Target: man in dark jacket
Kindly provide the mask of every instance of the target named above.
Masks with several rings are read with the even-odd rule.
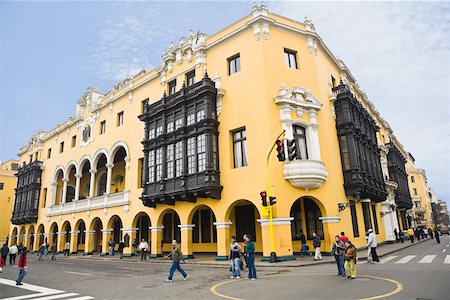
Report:
[[[173,277],[175,270],[178,270],[183,276],[185,281],[187,279],[189,275],[181,268],[180,264],[180,260],[184,261],[185,262],[183,254],[178,246],[177,241],[173,239],[172,243],[173,247],[171,253],[163,258],[166,259],[171,258],[173,262],[170,271],[169,276],[166,280],[166,282],[172,282]]]
[[[315,256],[314,260],[322,260],[322,256],[320,250],[321,242],[321,238],[315,233],[313,233],[313,245],[315,249]]]
[[[435,228],[434,232],[437,243],[440,243],[440,233],[438,228]]]
[[[6,243],[5,243],[0,250],[1,257],[2,257],[4,262],[6,262],[6,259],[9,252],[9,249]]]
[[[120,255],[120,259],[124,258],[123,257],[123,252],[125,245],[126,244],[122,241],[120,241],[118,247],[118,251]]]
[[[340,275],[344,277],[346,276],[344,265],[345,244],[342,241],[338,235],[335,236],[335,241],[332,246],[332,253],[335,259],[337,266],[338,271],[338,275]]]
[[[300,232],[299,239],[301,243],[301,247],[300,252],[301,256],[305,256],[303,255],[307,254],[306,245],[306,239],[305,235],[302,230]]]

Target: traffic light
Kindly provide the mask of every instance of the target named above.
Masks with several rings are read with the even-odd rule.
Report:
[[[264,192],[260,192],[260,193],[262,204],[265,208],[267,205],[267,195],[266,191],[262,191]]]
[[[287,140],[287,147],[288,157],[289,161],[291,161],[297,158],[297,148],[295,139],[291,139],[293,140]]]
[[[277,149],[276,149],[278,154],[277,155],[278,160],[281,162],[285,161],[285,152],[284,145],[283,141],[279,140],[277,140],[276,143]]]
[[[269,197],[270,201],[270,205],[272,206],[276,204],[276,197],[272,196]]]

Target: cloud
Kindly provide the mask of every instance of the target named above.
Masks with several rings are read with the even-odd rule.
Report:
[[[450,3],[426,3],[422,2],[394,3],[341,3],[320,2],[310,3],[277,2],[268,4],[270,10],[297,20],[301,20],[307,15],[315,24],[316,29],[330,49],[344,61],[383,117],[388,121],[397,137],[407,150],[413,154],[416,159],[416,165],[426,170],[429,183],[441,198],[450,200],[450,131],[450,63],[449,59],[450,49]]]

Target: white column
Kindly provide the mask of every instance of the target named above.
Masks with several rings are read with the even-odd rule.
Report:
[[[321,161],[320,149],[319,140],[318,129],[319,125],[317,123],[316,118],[317,112],[313,111],[312,110],[309,114],[310,118],[310,122],[311,124],[308,128],[310,132],[309,137],[310,135],[310,146],[309,144],[311,150],[309,154],[309,159],[317,160]]]
[[[112,178],[112,170],[114,166],[114,164],[106,164],[107,170],[107,176],[106,193],[107,195],[110,194],[110,190]]]
[[[67,188],[67,184],[69,180],[70,179],[64,178],[62,180],[64,184],[63,185],[63,192],[62,196],[61,203],[66,203]]]
[[[78,201],[79,199],[80,182],[80,180],[82,176],[81,174],[75,174],[76,182],[75,192],[75,196],[74,201]]]
[[[94,191],[95,179],[95,175],[97,171],[96,169],[91,169],[90,171],[89,169],[90,175],[90,185],[89,198],[93,198],[94,196]]]
[[[51,185],[52,199],[52,203],[50,204],[55,205],[56,203],[56,198],[57,186],[57,182],[52,182]]]

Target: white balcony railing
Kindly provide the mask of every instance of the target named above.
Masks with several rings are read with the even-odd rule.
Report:
[[[323,162],[318,160],[294,160],[284,165],[284,173],[285,179],[289,181],[292,185],[298,188],[309,189],[315,189],[321,187],[326,180],[328,175]]]
[[[129,199],[129,189],[119,193],[115,193],[107,195],[98,196],[91,198],[75,201],[68,203],[63,203],[58,205],[54,205],[48,208],[47,217],[74,213],[106,208],[120,206],[128,206],[130,202]]]

